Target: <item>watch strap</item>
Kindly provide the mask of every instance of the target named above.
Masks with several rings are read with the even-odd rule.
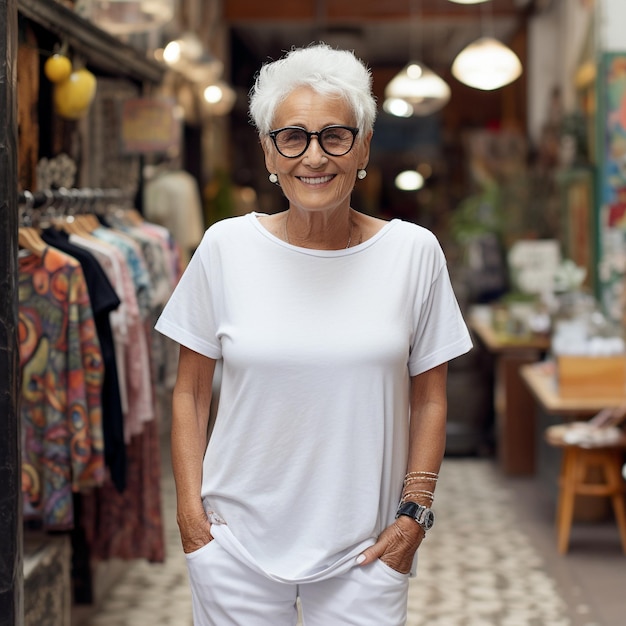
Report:
[[[415,520],[422,528],[425,531],[429,530],[433,525],[434,521],[434,514],[430,508],[415,502],[407,501],[399,505],[396,515],[396,519],[401,516],[408,516]]]

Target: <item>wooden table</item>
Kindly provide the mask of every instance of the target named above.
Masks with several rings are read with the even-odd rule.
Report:
[[[535,402],[536,425],[535,444],[537,463],[536,468],[539,480],[547,485],[551,482],[560,465],[560,456],[554,454],[554,449],[546,444],[544,434],[549,427],[566,422],[587,420],[604,408],[624,405],[626,401],[626,388],[623,395],[618,397],[576,398],[563,398],[559,395],[556,374],[556,363],[552,361],[523,365],[520,370],[521,378]]]
[[[546,412],[553,415],[558,415],[568,419],[589,417],[604,408],[626,404],[626,387],[623,394],[615,396],[600,396],[592,398],[563,398],[559,395],[556,374],[556,365],[553,361],[522,366],[520,374],[522,378],[533,396]]]
[[[486,348],[495,357],[494,406],[496,425],[496,450],[499,466],[508,475],[526,475],[533,474],[535,470],[535,435],[536,431],[535,420],[536,407],[532,396],[520,375],[520,368],[528,364],[540,361],[549,347],[549,338],[542,336],[514,337],[497,333],[490,324],[474,318],[470,318],[469,325]]]

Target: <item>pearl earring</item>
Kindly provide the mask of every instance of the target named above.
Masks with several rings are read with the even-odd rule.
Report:
[[[357,177],[359,180],[363,180],[367,175],[367,173],[365,169],[359,169],[357,172]]]
[[[277,184],[278,182],[278,178],[277,174],[273,173],[272,172],[269,176],[269,181],[274,184]]]

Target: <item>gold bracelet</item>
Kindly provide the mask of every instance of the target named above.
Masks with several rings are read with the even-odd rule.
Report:
[[[424,483],[435,484],[438,480],[434,478],[423,477],[425,478],[419,477],[413,477],[411,478],[405,478],[403,483],[405,486],[410,484],[417,483]]]
[[[401,498],[401,502],[406,501],[415,497],[428,499],[431,504],[434,499],[434,493],[429,491],[423,490],[418,490],[416,491],[412,491],[404,493]]]
[[[405,480],[419,477],[428,478],[437,481],[439,474],[437,473],[425,471],[413,471],[415,472],[410,472],[405,475]]]

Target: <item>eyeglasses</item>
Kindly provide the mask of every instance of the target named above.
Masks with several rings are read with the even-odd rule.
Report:
[[[358,132],[358,128],[339,125],[330,125],[319,131],[308,131],[303,128],[295,126],[290,126],[268,132],[276,148],[281,155],[287,158],[297,158],[304,154],[309,146],[312,136],[316,136],[322,151],[331,156],[343,156],[351,150]]]

